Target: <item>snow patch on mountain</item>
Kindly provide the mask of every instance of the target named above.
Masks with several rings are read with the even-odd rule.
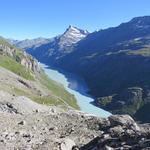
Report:
[[[88,31],[79,29],[76,27],[70,25],[68,29],[66,30],[62,36],[60,36],[59,41],[59,45],[62,47],[67,47],[72,45],[78,42],[87,36],[89,33]]]

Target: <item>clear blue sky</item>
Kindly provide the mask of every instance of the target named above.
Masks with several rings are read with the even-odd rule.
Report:
[[[106,28],[112,26],[116,26],[123,22],[129,21],[132,18],[138,16],[150,15],[150,0],[0,0],[0,35],[6,37],[10,37],[18,39],[33,38],[41,36],[44,37],[52,37],[59,34],[64,32],[64,31],[70,24],[90,31],[94,31],[102,28]]]

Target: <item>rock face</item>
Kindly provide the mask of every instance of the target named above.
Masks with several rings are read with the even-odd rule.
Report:
[[[133,88],[128,88],[124,90],[118,94],[111,96],[101,97],[96,100],[95,99],[95,104],[98,106],[102,107],[115,113],[121,114],[122,113],[126,114],[127,113],[142,121],[149,122],[149,117],[144,115],[144,113],[145,115],[147,110],[148,112],[148,107],[147,109],[146,107],[144,112],[144,107],[147,106],[149,106],[150,99],[149,92],[149,88],[147,87],[143,88],[143,89],[139,87],[131,87]],[[139,117],[140,115],[140,119]]]
[[[0,91],[0,131],[0,148],[4,150],[24,149],[25,150],[90,150],[115,150],[113,149],[119,150],[123,149],[128,150],[142,150],[150,148],[150,124],[137,124],[130,116],[126,115],[119,115],[111,116],[108,118],[99,118],[85,114],[81,112],[70,109],[64,110],[60,108],[52,106],[46,106],[38,104],[25,97],[19,97],[15,96],[3,91]]]
[[[40,72],[40,67],[36,59],[35,59],[31,57],[29,59],[29,55],[26,54],[26,52],[24,52],[24,56],[26,57],[21,58],[20,63],[24,66],[30,70],[32,70],[34,72]]]
[[[70,150],[77,144],[73,143],[75,142],[69,139],[66,139],[63,141],[62,142],[60,145],[60,150]]]
[[[82,30],[77,28],[70,25],[68,29],[65,31],[63,35],[59,37],[59,41],[60,49],[64,49],[66,47],[72,46],[74,44],[78,42],[84,38],[89,34],[88,31]]]
[[[150,134],[150,126],[148,125],[144,127],[141,126],[136,124],[135,122],[130,116],[126,115],[122,115],[118,116],[112,116],[107,119],[110,121],[110,126],[106,129],[104,131],[103,135],[97,137],[86,145],[85,144],[82,148],[81,146],[81,150],[146,150],[150,148],[150,142],[149,138]],[[144,128],[144,131],[143,129]]]
[[[0,46],[0,48],[1,52],[0,50],[1,54],[7,53],[5,54],[7,54],[11,56],[13,56],[13,54],[15,51],[15,49],[11,48],[6,45],[1,43]]]
[[[137,103],[138,104],[142,103],[144,96],[144,90],[141,88],[137,87],[134,87],[126,89],[118,94],[114,95],[115,96],[102,97],[96,100],[98,101],[96,101],[97,105],[101,104],[99,105],[111,108],[113,106],[114,109],[119,108],[117,109],[121,108],[120,109],[126,105],[132,105]]]

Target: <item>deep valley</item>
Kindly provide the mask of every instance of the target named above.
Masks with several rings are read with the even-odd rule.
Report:
[[[102,107],[107,110],[115,114],[129,114],[139,121],[146,122],[150,121],[149,115],[143,115],[149,113],[149,109],[144,109],[150,102],[149,94],[150,76],[150,34],[150,16],[145,16],[143,17],[137,17],[126,23],[123,23],[117,27],[110,28],[92,33],[78,29],[78,28],[71,26],[61,35],[52,39],[49,39],[49,43],[39,44],[38,46],[30,45],[30,47],[25,47],[26,51],[35,57],[41,62],[45,63],[48,65],[52,65],[79,75],[84,78],[88,85],[90,90],[89,92],[95,99],[95,105]],[[76,39],[75,42],[72,38]]]

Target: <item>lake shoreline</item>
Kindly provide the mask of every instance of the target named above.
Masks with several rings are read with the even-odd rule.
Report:
[[[88,94],[89,90],[88,86],[87,85],[84,80],[80,77],[72,73],[69,73],[59,68],[49,66],[41,63],[40,65],[41,65],[47,75],[53,80],[58,82],[62,84],[67,91],[75,96],[76,99],[79,106],[83,112],[94,115],[94,116],[103,117],[107,117],[111,115],[109,112],[102,109],[98,107],[93,104],[95,99]]]

